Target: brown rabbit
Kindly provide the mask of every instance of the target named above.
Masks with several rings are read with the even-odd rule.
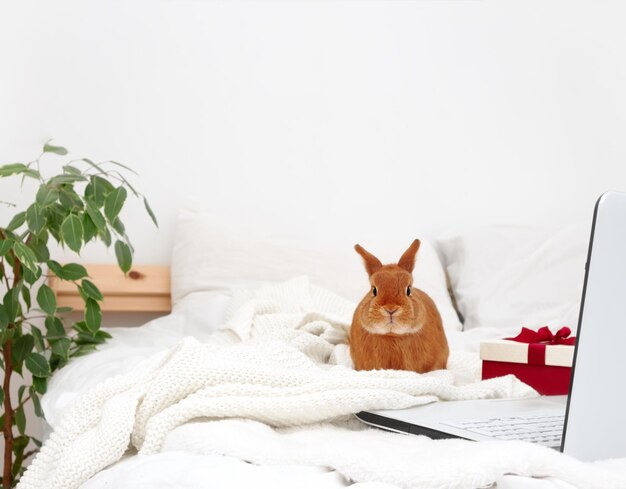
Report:
[[[382,265],[379,259],[357,244],[354,248],[363,258],[370,282],[371,290],[362,300],[356,308],[351,326],[349,339],[351,356],[356,370],[389,369],[397,369],[415,371],[420,373],[446,368],[449,350],[440,315],[434,302],[426,293],[412,286],[412,273],[415,263],[415,257],[421,242],[416,239],[404,253],[397,264]]]

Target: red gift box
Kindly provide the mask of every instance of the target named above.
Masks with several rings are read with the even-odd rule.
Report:
[[[480,346],[480,356],[483,361],[482,370],[482,380],[512,374],[520,380],[536,389],[541,395],[560,395],[567,394],[569,390],[574,351],[575,337],[570,337],[571,330],[567,327],[560,328],[555,335],[550,330],[545,326],[536,331],[523,327],[520,334],[513,338],[482,342]]]

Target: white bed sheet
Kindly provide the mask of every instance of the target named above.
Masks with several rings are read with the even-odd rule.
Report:
[[[179,488],[190,489],[210,487],[238,488],[247,487],[312,487],[323,489],[350,487],[357,489],[374,489],[396,487],[379,483],[352,483],[336,471],[327,468],[298,465],[281,465],[261,466],[248,463],[241,459],[202,452],[202,430],[189,430],[182,426],[171,433],[162,453],[150,456],[126,456],[119,462],[101,472],[83,485],[83,489],[128,488]],[[230,298],[228,294],[214,292],[197,294],[178,305],[172,314],[137,328],[117,328],[111,330],[114,338],[99,348],[98,352],[77,359],[54,376],[42,401],[47,421],[51,429],[57,424],[64,411],[79,395],[106,378],[126,372],[150,355],[176,344],[183,336],[194,336],[201,340],[207,337],[222,323]],[[453,350],[477,351],[479,342],[485,338],[503,335],[503,330],[478,328],[468,332],[448,331],[450,345]],[[499,489],[572,489],[572,485],[553,479],[535,479],[505,475],[497,482]],[[185,430],[182,438],[179,430]]]

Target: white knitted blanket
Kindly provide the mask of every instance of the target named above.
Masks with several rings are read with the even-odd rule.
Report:
[[[398,371],[357,372],[351,369],[345,338],[354,305],[310,284],[303,278],[260,290],[253,296],[240,295],[235,298],[228,323],[205,344],[188,337],[178,345],[147,360],[132,372],[111,378],[95,387],[76,402],[66,413],[20,481],[18,489],[76,489],[97,472],[119,460],[130,446],[143,454],[154,454],[161,449],[165,438],[173,429],[193,419],[247,418],[275,427],[293,427],[297,430],[329,429],[313,423],[342,420],[361,410],[402,408],[438,400],[532,396],[535,392],[511,376],[482,382],[462,383],[476,364],[462,355],[452,355],[448,370],[423,375]],[[383,481],[391,474],[382,457],[379,466],[369,467],[363,476]],[[367,447],[379,435],[370,435],[375,430],[363,430]],[[466,480],[457,477],[449,487],[469,487]],[[608,477],[601,487],[616,487]],[[408,466],[407,473],[418,470],[418,466]],[[359,470],[349,475],[358,479]],[[357,449],[352,469],[359,456]],[[347,464],[344,453],[340,463]]]

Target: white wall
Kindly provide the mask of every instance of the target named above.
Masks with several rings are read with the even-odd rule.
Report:
[[[159,233],[152,228],[139,203],[124,214],[141,263],[168,263],[176,207],[190,194],[198,195],[218,213],[226,213],[243,223],[261,214],[271,214],[295,230],[311,226],[325,233],[350,226],[358,240],[359,229],[368,226],[398,230],[413,220],[428,235],[463,225],[486,222],[545,223],[590,218],[593,201],[604,189],[626,189],[626,32],[624,3],[520,2],[233,1],[67,2],[0,2],[0,162],[13,162],[36,156],[40,145],[51,136],[78,156],[124,161],[141,173],[136,185],[149,197],[162,224]],[[0,200],[19,201],[19,188],[13,183],[0,181]],[[94,247],[82,257],[89,261],[114,261],[114,255]],[[10,211],[0,208],[3,224]]]

